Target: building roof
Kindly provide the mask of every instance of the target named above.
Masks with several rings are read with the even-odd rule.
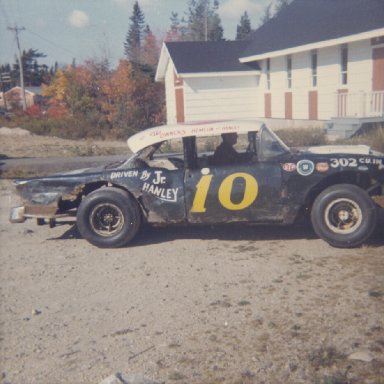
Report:
[[[170,57],[175,67],[176,73],[180,75],[193,74],[239,72],[259,71],[260,69],[256,63],[245,64],[239,63],[239,58],[250,41],[216,41],[200,42],[166,42],[163,47],[157,71],[156,79],[159,80],[164,78],[167,61]]]
[[[384,0],[295,0],[275,17],[255,31],[250,37],[251,41],[240,56],[243,62],[247,62],[247,58],[254,61],[258,56],[269,53],[286,50],[290,48],[303,46],[324,41],[338,39],[343,37],[361,34],[365,32],[384,29]]]

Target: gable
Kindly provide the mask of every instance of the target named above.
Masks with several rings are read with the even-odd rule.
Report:
[[[259,66],[255,63],[245,64],[240,63],[239,58],[250,41],[211,41],[209,42],[168,42],[164,43],[160,58],[156,76],[156,80],[164,79],[166,67],[168,60],[172,60],[175,70],[178,75],[193,74],[236,73],[246,73],[260,70]]]

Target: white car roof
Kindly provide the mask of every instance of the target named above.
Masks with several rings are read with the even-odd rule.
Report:
[[[132,152],[136,153],[142,149],[151,145],[167,140],[194,136],[198,137],[215,136],[222,135],[220,134],[235,132],[240,134],[249,132],[250,131],[259,131],[264,124],[262,121],[252,120],[228,120],[226,121],[201,122],[159,126],[144,130],[130,137],[127,141],[128,145]]]

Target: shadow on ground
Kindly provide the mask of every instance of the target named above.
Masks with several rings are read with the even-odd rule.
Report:
[[[137,236],[129,246],[139,246],[159,244],[175,240],[199,239],[204,240],[256,241],[291,240],[313,240],[318,238],[310,225],[271,226],[265,225],[235,224],[226,224],[228,225],[194,226],[175,226],[159,227],[147,225],[142,228]],[[57,238],[51,238],[50,240],[82,239],[76,225],[68,222],[62,224],[71,224],[70,228]],[[384,246],[384,238],[381,225],[365,245],[377,247]]]

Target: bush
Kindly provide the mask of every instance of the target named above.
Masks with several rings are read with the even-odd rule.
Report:
[[[302,128],[304,129],[291,129],[279,130],[275,133],[290,147],[302,147],[309,146],[324,145],[328,144],[324,129],[319,128],[315,129]]]
[[[384,153],[384,124],[379,124],[371,129],[363,130],[361,134],[356,135],[349,139],[339,140],[335,143],[342,144],[348,144],[352,145],[363,144],[370,146],[374,150]]]

